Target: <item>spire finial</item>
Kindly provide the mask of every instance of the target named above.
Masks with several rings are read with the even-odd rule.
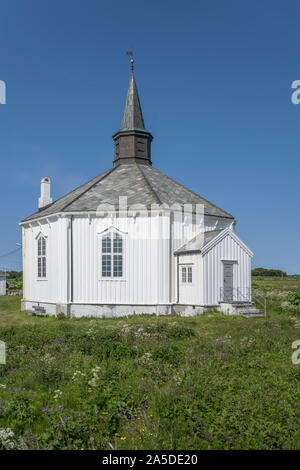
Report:
[[[126,51],[126,55],[131,56],[131,70],[133,74],[134,72],[134,64],[133,51]]]

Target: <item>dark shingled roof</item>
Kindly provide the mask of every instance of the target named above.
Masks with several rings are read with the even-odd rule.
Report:
[[[0,277],[7,277],[7,273],[4,272],[0,270]]]
[[[204,204],[204,213],[208,215],[233,219],[233,216],[178,183],[156,169],[149,165],[133,163],[124,163],[100,175],[61,198],[43,209],[24,219],[23,222],[33,220],[37,218],[63,212],[95,212],[100,204],[111,204],[117,206],[119,202],[119,196],[126,196],[128,205],[137,204],[142,204],[150,209],[152,204],[167,204],[171,207],[175,202],[181,205],[188,204]]]

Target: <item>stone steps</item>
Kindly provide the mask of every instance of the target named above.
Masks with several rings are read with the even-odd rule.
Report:
[[[263,317],[265,315],[259,310],[258,310],[252,302],[232,302],[234,303],[226,304],[225,308],[222,308],[222,311],[229,314],[234,315],[243,316],[247,318]]]
[[[237,314],[243,316],[247,318],[257,317],[261,317],[265,315],[262,312],[256,308],[254,304],[250,303],[246,305],[240,305],[236,307]]]
[[[248,313],[242,314],[243,317],[248,318],[264,317],[264,314],[262,312],[258,311],[260,313],[251,314],[253,313],[247,314]]]

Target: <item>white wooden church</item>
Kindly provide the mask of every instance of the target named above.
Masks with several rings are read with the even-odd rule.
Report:
[[[62,313],[70,317],[90,316],[97,317],[114,317],[136,314],[171,314],[194,315],[209,309],[219,309],[227,313],[236,313],[236,306],[251,307],[251,251],[235,233],[235,220],[233,216],[181,185],[152,166],[151,155],[152,135],[145,127],[134,75],[132,70],[123,117],[120,129],[114,136],[114,159],[112,168],[61,198],[52,203],[49,176],[41,180],[41,196],[38,202],[38,211],[22,221],[24,289],[22,305],[23,310],[44,314],[56,315]]]

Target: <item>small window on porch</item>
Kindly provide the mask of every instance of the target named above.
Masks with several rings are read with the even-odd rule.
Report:
[[[181,279],[182,283],[192,283],[193,279],[192,266],[185,266],[181,268]]]

